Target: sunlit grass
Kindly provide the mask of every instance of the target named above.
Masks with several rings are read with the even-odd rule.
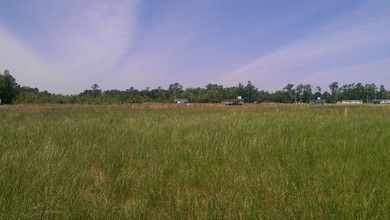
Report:
[[[180,218],[213,219],[226,218],[230,219],[245,218],[287,219],[294,218],[347,219],[390,218],[390,135],[390,108],[377,106],[342,107],[338,106],[260,106],[152,109],[102,108],[35,108],[26,110],[22,108],[0,109],[0,219],[71,218],[112,218],[159,218],[163,219]]]

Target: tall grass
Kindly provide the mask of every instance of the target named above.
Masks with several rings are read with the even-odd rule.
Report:
[[[0,219],[37,219],[41,218],[58,219],[116,219],[121,218],[140,219],[222,219],[262,219],[390,219],[390,108],[375,106],[347,107],[333,106],[318,107],[304,106],[257,106],[253,107],[224,107],[157,109],[95,108],[39,108],[26,110],[22,108],[0,109]]]

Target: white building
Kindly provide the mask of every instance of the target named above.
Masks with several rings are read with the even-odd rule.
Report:
[[[374,100],[374,104],[390,104],[390,100]]]
[[[342,99],[341,104],[363,104],[363,100],[343,100]]]

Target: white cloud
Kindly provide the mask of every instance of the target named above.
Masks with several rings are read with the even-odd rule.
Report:
[[[11,71],[11,73],[16,79],[19,84],[26,85],[36,86],[41,85],[41,80],[48,81],[55,79],[50,73],[50,70],[42,59],[33,51],[4,30],[5,29],[0,27],[0,52],[0,67],[2,72],[5,68]],[[43,84],[43,87],[47,87],[47,85]]]
[[[367,21],[362,21],[362,8],[367,8],[367,5],[362,5],[362,7],[335,20],[327,26],[323,27],[299,40],[288,45],[234,70],[224,78],[225,83],[241,81],[252,80],[259,86],[268,90],[280,89],[282,85],[293,82],[298,83],[310,79],[315,80],[310,83],[318,83],[311,75],[320,75],[324,78],[329,77],[329,80],[345,79],[345,74],[342,70],[356,71],[356,74],[363,74],[356,66],[366,70],[372,66],[372,62],[389,57],[389,49],[390,30],[388,26],[390,20],[388,15],[384,14],[381,16],[375,15],[375,10],[371,11],[372,16],[367,18]],[[370,73],[373,80],[380,74],[390,71],[387,65],[382,65],[382,70],[374,72],[366,72],[366,74]],[[351,82],[358,78],[349,76]],[[369,8],[373,8],[372,4]]]
[[[309,75],[301,79],[304,82],[316,82],[324,88],[328,88],[327,86],[334,81],[338,81],[340,85],[352,83],[360,82],[364,84],[370,83],[374,83],[378,86],[389,82],[390,68],[390,58],[385,58],[385,59],[353,65],[350,66],[321,71],[311,75]]]
[[[2,59],[2,64],[16,76],[20,76],[18,83],[62,93],[77,93],[91,86],[102,75],[109,74],[111,69],[115,67],[130,45],[137,20],[138,0],[133,1],[82,1],[73,4],[69,3],[64,7],[65,2],[60,5],[51,5],[47,10],[57,11],[62,9],[62,13],[49,13],[45,19],[51,19],[41,36],[47,38],[47,44],[40,48],[30,42],[23,42],[21,37],[15,36],[1,28],[0,33],[3,39],[1,44],[2,54],[7,54],[7,59]],[[20,57],[29,57],[21,61]],[[27,26],[29,21],[25,21]]]
[[[250,44],[254,42],[245,42],[244,38],[232,39],[235,35],[227,40],[222,37],[235,31],[234,26],[227,30],[231,22],[208,20],[213,17],[211,11],[196,10],[209,7],[193,7],[189,3],[171,4],[162,2],[160,7],[147,5],[153,9],[152,19],[145,17],[148,13],[143,14],[140,18],[140,27],[138,22],[141,0],[85,0],[83,1],[67,1],[47,5],[40,18],[42,35],[32,40],[17,34],[11,27],[0,27],[0,68],[8,68],[20,84],[36,87],[53,92],[76,93],[88,88],[94,83],[98,83],[102,89],[126,89],[131,86],[143,88],[149,86],[153,88],[160,86],[167,87],[170,83],[179,82],[186,86],[202,86],[210,81],[227,86],[250,80],[261,89],[271,90],[280,88],[288,83],[297,83],[312,80],[306,83],[316,84],[316,80],[339,76],[343,75],[347,71],[355,71],[369,67],[378,60],[386,60],[388,56],[390,35],[388,9],[377,3],[385,1],[379,0],[368,1],[354,11],[338,17],[300,39],[233,70],[248,57],[253,57],[253,49],[247,57],[244,49],[237,51],[240,45]],[[214,32],[212,30],[220,24],[225,26]],[[381,65],[383,72],[389,66]],[[259,35],[259,43],[263,43],[261,35]],[[135,38],[135,30],[140,31]],[[225,40],[226,44],[216,42]],[[24,21],[27,27],[30,21]]]

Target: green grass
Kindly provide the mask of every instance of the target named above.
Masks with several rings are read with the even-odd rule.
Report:
[[[255,107],[219,107],[152,109],[133,109],[122,107],[56,108],[0,108],[0,219],[122,219],[328,219],[390,219],[390,107],[376,106],[266,106],[260,105]]]

